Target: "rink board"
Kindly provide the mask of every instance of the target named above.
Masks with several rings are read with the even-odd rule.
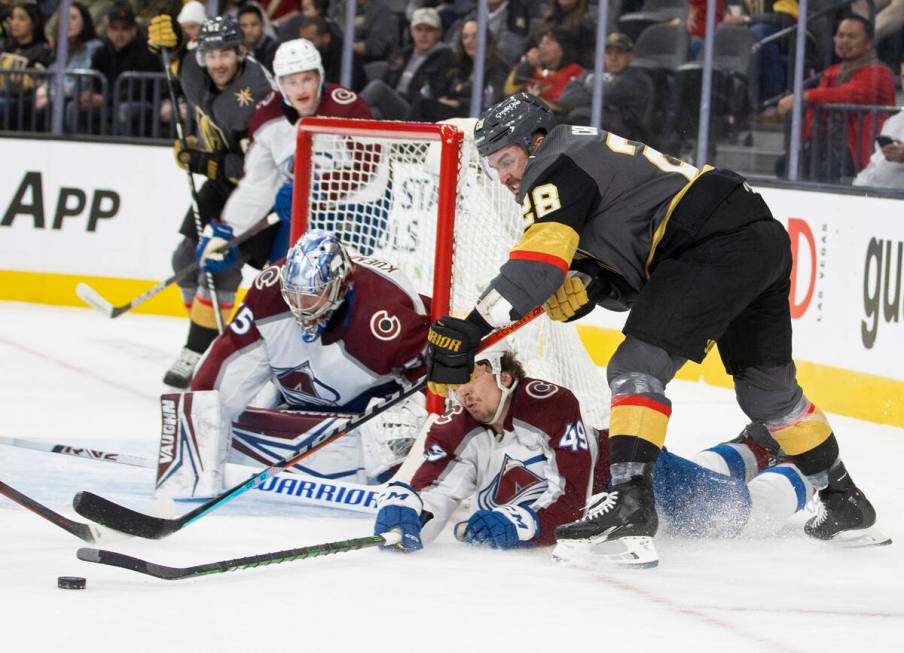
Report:
[[[169,257],[180,237],[177,232],[189,202],[184,172],[175,166],[168,148],[16,139],[3,139],[3,162],[0,177],[0,300],[80,306],[73,289],[79,281],[86,281],[116,305],[134,297],[171,273]],[[795,260],[792,299],[795,353],[802,381],[809,395],[829,411],[904,427],[904,296],[904,226],[898,200],[766,188],[760,190],[777,217],[789,228]],[[604,365],[620,341],[624,315],[597,310],[579,326],[585,344],[597,363]],[[731,384],[714,353],[701,365],[688,364],[679,377],[728,387]],[[175,286],[135,311],[162,315],[184,315]]]

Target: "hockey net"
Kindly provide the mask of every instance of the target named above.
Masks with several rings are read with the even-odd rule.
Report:
[[[292,243],[307,227],[332,231],[361,254],[374,256],[401,267],[419,292],[432,297],[433,319],[446,314],[464,316],[473,306],[522,233],[520,209],[509,191],[482,170],[472,138],[474,120],[458,120],[438,125],[318,118],[301,121],[296,155],[293,206]],[[571,389],[580,399],[585,422],[596,427],[608,426],[609,392],[600,370],[590,358],[573,325],[551,322],[544,314],[508,338],[531,377],[548,380]]]

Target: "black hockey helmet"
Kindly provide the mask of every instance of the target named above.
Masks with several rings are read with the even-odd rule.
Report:
[[[515,144],[522,146],[527,153],[531,154],[534,133],[539,130],[549,132],[556,124],[553,113],[541,99],[527,92],[520,92],[496,104],[484,112],[476,124],[474,132],[475,143],[481,157],[485,157],[506,145]]]
[[[199,53],[209,50],[240,48],[244,42],[244,37],[239,23],[234,16],[226,14],[209,19],[202,26],[198,34],[197,40]]]

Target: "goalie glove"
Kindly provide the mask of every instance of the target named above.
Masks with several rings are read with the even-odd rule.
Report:
[[[450,390],[469,381],[474,367],[474,358],[483,335],[489,332],[489,328],[484,329],[473,321],[446,316],[434,322],[428,334],[427,362],[428,368],[428,389],[438,395],[445,398]]]
[[[374,528],[374,535],[380,535],[392,531],[400,532],[401,540],[398,544],[380,547],[386,549],[395,549],[407,552],[416,551],[423,548],[420,534],[421,530],[421,514],[423,507],[423,503],[418,493],[406,483],[395,482],[389,485],[379,498],[377,506],[378,510]]]
[[[380,476],[403,462],[409,453],[422,426],[428,416],[424,406],[425,399],[423,394],[417,394],[407,401],[382,413],[360,427],[365,472],[370,477],[379,480]],[[382,403],[384,399],[375,397],[368,405],[368,410],[372,405]]]
[[[218,251],[229,241],[235,238],[231,225],[219,222],[210,222],[204,229],[200,240],[196,248],[195,255],[196,260],[203,271],[216,274],[236,264],[238,260],[238,248],[234,246],[222,251]]]
[[[539,521],[535,512],[529,508],[515,505],[498,506],[492,510],[479,510],[471,515],[467,522],[456,524],[454,531],[456,538],[463,542],[487,546],[498,549],[508,549],[522,545],[534,539],[539,532]]]

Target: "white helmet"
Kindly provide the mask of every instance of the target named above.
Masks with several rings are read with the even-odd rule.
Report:
[[[273,62],[273,71],[284,98],[288,103],[289,99],[283,89],[280,80],[283,76],[306,71],[315,70],[320,74],[321,85],[324,81],[324,70],[320,53],[312,43],[305,39],[294,39],[281,44],[276,51]]]
[[[505,408],[508,397],[514,391],[518,384],[518,380],[513,377],[511,387],[506,387],[502,379],[502,358],[507,353],[515,354],[510,344],[504,339],[492,345],[483,351],[476,354],[474,360],[476,365],[482,363],[488,363],[495,378],[497,386],[501,392],[499,403],[494,414],[491,419],[485,423],[492,424],[499,420]]]

